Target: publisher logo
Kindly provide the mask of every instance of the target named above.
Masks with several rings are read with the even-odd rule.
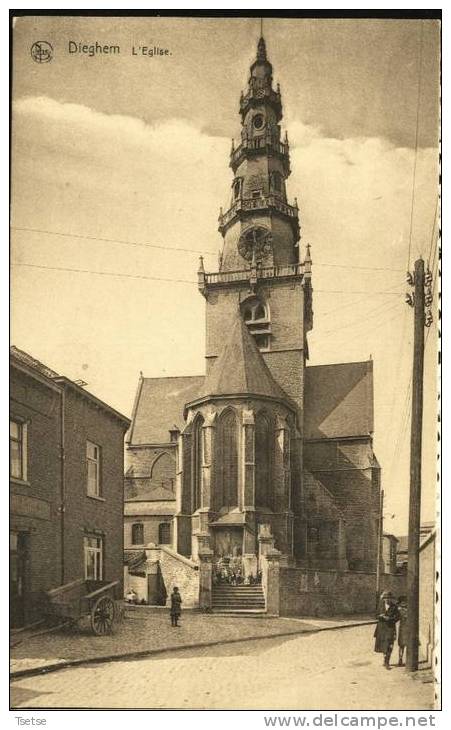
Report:
[[[47,63],[51,61],[53,57],[53,49],[52,45],[48,42],[44,41],[33,42],[33,44],[31,47],[31,56],[35,62],[40,63]]]

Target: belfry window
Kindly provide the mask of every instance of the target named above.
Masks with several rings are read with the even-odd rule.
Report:
[[[267,351],[270,347],[270,332],[271,334],[269,311],[267,306],[257,298],[253,298],[242,304],[242,314],[243,318],[255,340],[258,347],[261,351]]]

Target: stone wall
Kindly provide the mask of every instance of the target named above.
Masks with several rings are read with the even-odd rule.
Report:
[[[280,566],[280,614],[287,616],[291,615],[306,616],[328,616],[346,614],[374,614],[376,599],[376,574],[359,572],[318,571]],[[405,576],[381,576],[381,590],[387,588],[397,595],[405,593]]]
[[[178,587],[183,601],[182,607],[189,608],[198,607],[199,601],[199,566],[192,561],[180,555],[169,548],[162,546],[158,548],[146,548],[147,559],[149,563],[154,563],[158,561],[165,590],[169,601],[169,597],[175,585]]]

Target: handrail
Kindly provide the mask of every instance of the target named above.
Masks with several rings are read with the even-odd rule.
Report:
[[[87,599],[91,599],[97,595],[101,594],[102,593],[119,584],[119,580],[116,580],[99,588],[92,592],[83,596],[83,598]]]
[[[303,265],[299,263],[296,264],[289,264],[280,266],[264,267],[257,267],[257,278],[270,278],[303,275]],[[251,269],[244,269],[239,271],[231,271],[208,273],[204,274],[204,280],[206,284],[228,283],[250,279]]]
[[[298,208],[290,205],[272,193],[268,195],[262,195],[257,198],[240,198],[234,202],[230,209],[223,214],[219,216],[219,227],[221,228],[231,221],[239,211],[247,211],[271,207],[294,219],[298,219]]]

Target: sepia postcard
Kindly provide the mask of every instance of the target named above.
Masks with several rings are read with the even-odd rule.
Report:
[[[262,726],[285,724],[281,713],[290,712],[295,725],[312,710],[314,726],[338,726],[344,710],[357,726],[361,712],[410,713],[432,727],[441,704],[439,404],[440,242],[441,213],[439,172],[441,11],[280,12],[173,11],[163,16],[137,11],[22,11],[11,11],[11,48],[10,639],[10,709],[40,725],[44,710],[266,710]]]

